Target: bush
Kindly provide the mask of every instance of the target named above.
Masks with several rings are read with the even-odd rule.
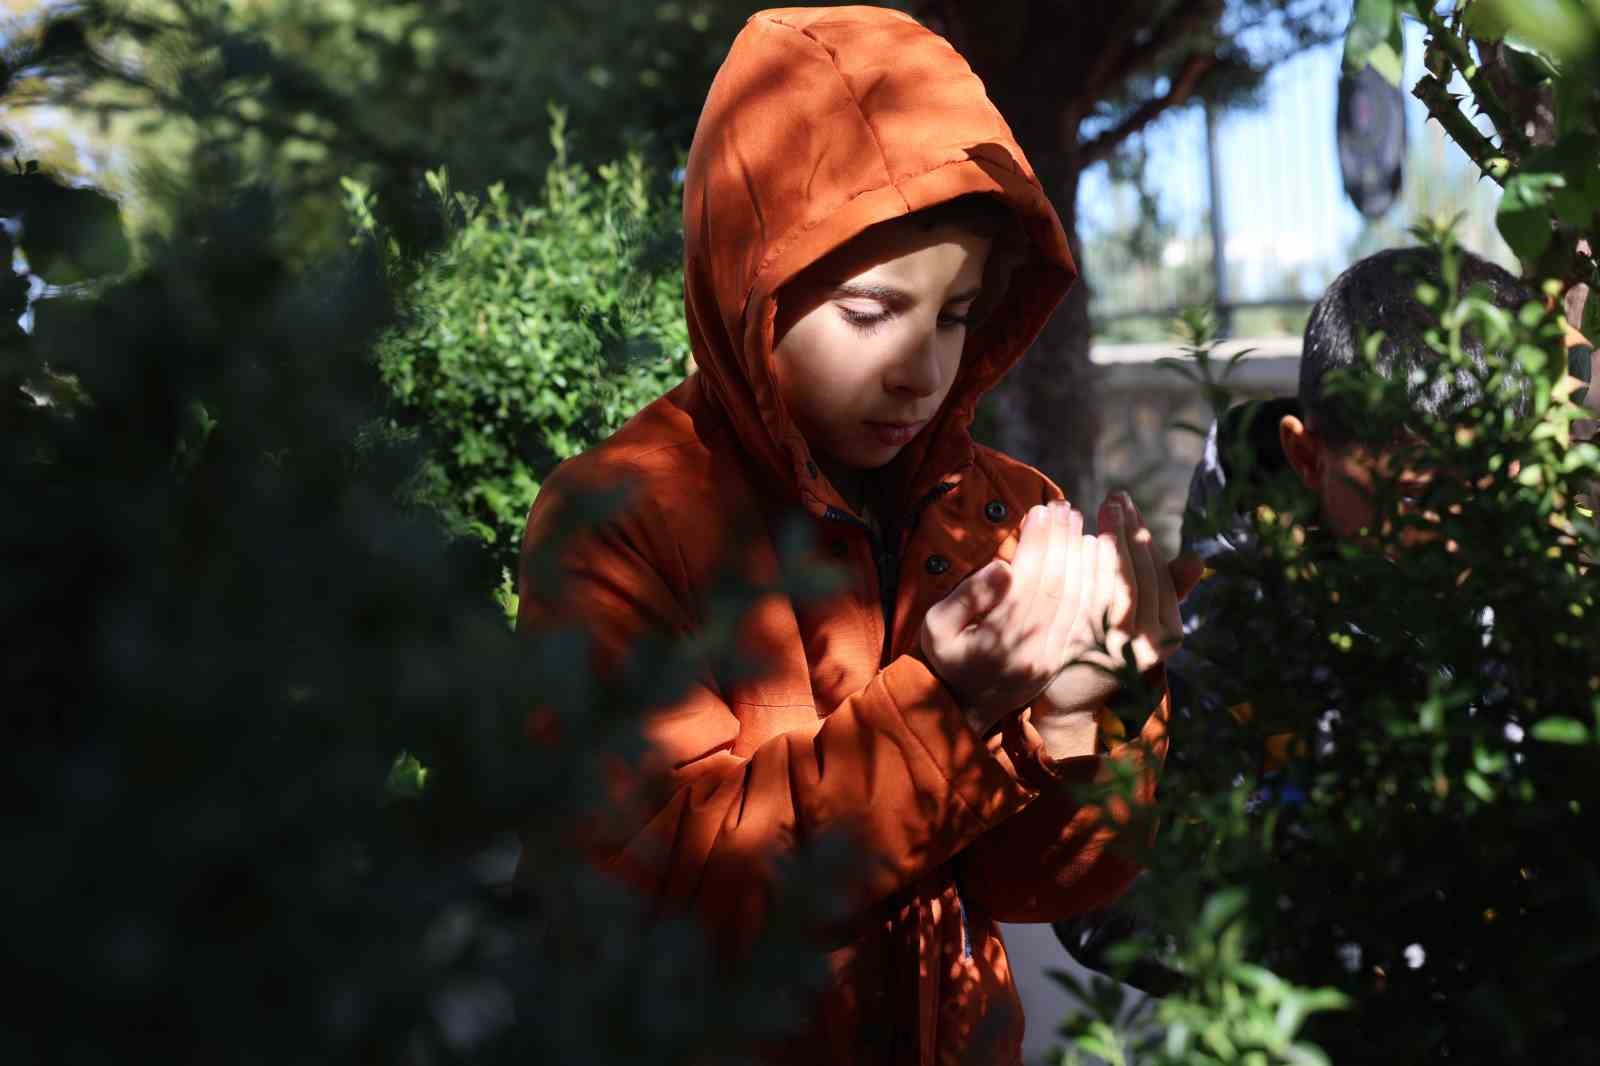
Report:
[[[696,670],[689,651],[663,642],[638,655],[626,677],[594,678],[578,633],[516,639],[494,597],[496,570],[477,541],[446,537],[433,513],[400,501],[421,452],[382,424],[388,397],[375,369],[374,345],[395,320],[381,265],[365,246],[349,259],[299,271],[277,246],[275,201],[257,188],[203,185],[170,205],[179,240],[152,243],[138,272],[33,303],[34,332],[0,331],[6,446],[0,457],[0,686],[8,772],[0,782],[9,911],[0,947],[17,979],[0,1012],[0,1059],[7,1062],[588,1063],[727,1061],[753,1038],[777,1040],[797,1019],[793,998],[822,968],[779,932],[746,968],[715,967],[698,928],[687,921],[646,923],[643,908],[580,855],[572,824],[602,801],[606,767],[638,745],[638,708],[673,700]],[[106,227],[103,199],[32,196],[37,175],[0,173],[0,205],[28,202],[20,248],[28,255],[60,235],[79,263]],[[560,725],[561,746],[529,744],[523,726],[537,703]],[[822,877],[797,865],[783,887],[803,912]],[[77,387],[46,404],[18,388],[54,377]],[[505,891],[519,844],[537,875],[516,895]],[[26,295],[9,277],[0,294],[14,310]],[[205,145],[212,162],[230,153],[226,142]]]
[[[1600,449],[1570,439],[1571,422],[1584,413],[1567,400],[1561,325],[1536,302],[1509,314],[1473,290],[1459,297],[1419,289],[1440,324],[1425,339],[1444,356],[1428,380],[1381,383],[1376,372],[1343,379],[1347,399],[1380,424],[1400,425],[1407,390],[1447,389],[1471,381],[1470,431],[1433,419],[1395,468],[1438,471],[1416,513],[1402,508],[1400,485],[1381,485],[1378,501],[1387,530],[1366,550],[1316,535],[1314,505],[1290,473],[1252,488],[1247,443],[1234,457],[1230,489],[1209,513],[1189,516],[1203,528],[1226,528],[1240,511],[1251,517],[1259,550],[1217,557],[1208,634],[1232,650],[1212,656],[1252,712],[1175,723],[1173,744],[1182,766],[1163,783],[1162,830],[1131,904],[1152,926],[1123,961],[1156,953],[1187,979],[1177,993],[1140,1011],[1166,1031],[1132,1048],[1137,1063],[1323,1063],[1318,1044],[1339,1064],[1435,1062],[1499,1064],[1596,1061],[1600,1037],[1588,990],[1600,979],[1600,907],[1595,782],[1600,776],[1600,603],[1593,571],[1600,535],[1579,496],[1600,468]],[[1297,737],[1302,750],[1275,776],[1262,765],[1268,737]],[[1100,1024],[1075,1031],[1079,1048],[1105,1051],[1110,1012],[1089,995]],[[1480,373],[1463,361],[1461,330],[1476,330],[1494,356]],[[1515,363],[1533,380],[1531,413],[1517,416],[1507,367]],[[1428,234],[1444,252],[1447,278],[1455,253],[1448,234]],[[1416,544],[1400,542],[1408,529],[1435,535]],[[1342,1001],[1348,1010],[1305,1015]],[[1291,1043],[1303,1020],[1308,1043]]]
[[[565,121],[556,111],[550,135],[556,154],[538,203],[515,205],[501,185],[490,187],[484,200],[450,192],[443,173],[428,176],[452,229],[444,248],[418,271],[399,295],[407,317],[378,347],[379,366],[407,419],[419,425],[435,446],[421,482],[421,495],[458,525],[474,530],[492,545],[503,564],[512,565],[526,515],[544,477],[557,464],[614,431],[637,410],[681,380],[687,370],[688,344],[682,302],[681,235],[676,196],[637,156],[590,171],[568,160]],[[371,198],[351,183],[355,210],[361,213]]]

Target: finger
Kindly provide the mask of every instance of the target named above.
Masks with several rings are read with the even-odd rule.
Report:
[[[1107,610],[1106,631],[1126,628],[1132,621],[1136,603],[1137,580],[1129,546],[1127,528],[1127,516],[1120,499],[1109,495],[1101,510],[1102,518],[1100,536],[1103,557],[1102,578],[1107,579],[1104,600]]]
[[[1003,560],[995,559],[968,577],[947,596],[928,610],[924,622],[936,638],[953,638],[971,625],[982,620],[1002,602],[1013,585],[1012,566]]]
[[[1152,557],[1156,569],[1158,597],[1159,601],[1156,636],[1163,660],[1177,649],[1183,639],[1183,625],[1179,604],[1181,598],[1177,591],[1174,575],[1174,565],[1167,563],[1158,546],[1152,545]]]
[[[1061,584],[1069,541],[1070,517],[1074,511],[1065,501],[1056,501],[1047,506],[1050,516],[1049,540],[1039,576],[1039,591],[1057,602],[1062,594]]]
[[[1038,581],[1049,547],[1052,529],[1050,509],[1044,505],[1037,505],[1029,509],[1023,520],[1018,548],[1012,562],[1012,588],[1010,596],[1013,611],[1023,618],[1038,588]]]
[[[1096,560],[1094,552],[1095,539],[1083,536],[1083,518],[1082,513],[1069,507],[1067,517],[1066,544],[1060,581],[1061,599],[1049,633],[1050,646],[1058,652],[1064,664],[1087,596],[1092,593]]]
[[[1070,540],[1068,535],[1072,510],[1063,500],[1050,503],[1050,531],[1049,542],[1038,579],[1039,590],[1034,602],[1033,615],[1046,631],[1051,625],[1062,601],[1064,571]]]
[[[1198,556],[1191,554],[1183,554],[1174,559],[1168,566],[1177,599],[1181,602],[1198,583],[1205,571],[1205,561]]]
[[[1022,614],[1018,616],[1015,639],[1021,642],[1017,647],[1024,659],[1053,674],[1050,668],[1059,666],[1057,651],[1050,642],[1055,618],[1061,607],[1063,571],[1068,544],[1067,533],[1070,510],[1063,500],[1048,504],[1049,541],[1036,580],[1037,586]]]
[[[1159,630],[1161,605],[1159,579],[1154,554],[1153,538],[1131,498],[1124,494],[1125,513],[1128,517],[1130,549],[1137,584],[1135,600],[1138,612],[1136,623],[1138,632],[1152,634]]]
[[[1181,645],[1184,634],[1182,617],[1179,607],[1179,600],[1169,567],[1158,565],[1158,585],[1160,602],[1158,632],[1163,658],[1169,655]]]
[[[1116,586],[1119,581],[1117,555],[1113,538],[1097,534],[1085,536],[1083,548],[1086,554],[1086,568],[1091,577],[1081,604],[1075,640],[1077,662],[1107,666],[1115,660],[1108,655],[1108,649],[1117,642],[1110,631]]]

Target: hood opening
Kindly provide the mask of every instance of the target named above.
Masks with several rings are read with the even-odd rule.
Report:
[[[873,226],[974,194],[993,196],[1011,212],[1022,238],[1011,255],[1009,283],[968,335],[959,376],[936,419],[888,467],[908,500],[918,498],[972,462],[970,424],[979,399],[1021,358],[1077,274],[1058,219],[1006,125],[965,62],[946,41],[900,12],[860,7],[777,10],[754,15],[734,43],[708,95],[686,169],[684,199],[686,308],[694,357],[707,392],[722,409],[752,462],[815,514],[845,504],[822,474],[778,394],[772,356],[779,291],[804,270]]]

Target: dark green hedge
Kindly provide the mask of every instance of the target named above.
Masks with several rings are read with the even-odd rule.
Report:
[[[681,380],[687,369],[688,345],[682,304],[681,245],[677,187],[634,156],[590,170],[567,158],[565,124],[558,112],[551,130],[556,155],[537,199],[518,204],[497,184],[482,199],[449,191],[443,173],[428,176],[450,225],[447,241],[403,287],[404,320],[378,345],[379,366],[407,421],[421,426],[435,446],[419,484],[422,497],[493,545],[500,560],[511,566],[529,506],[553,465],[607,436],[643,406]],[[358,218],[366,202],[364,189],[351,185],[350,192]]]

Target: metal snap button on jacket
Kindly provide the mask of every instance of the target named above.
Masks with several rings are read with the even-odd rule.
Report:
[[[928,573],[934,575],[940,575],[948,571],[951,566],[950,560],[940,554],[933,554],[928,557],[925,563],[925,568]]]
[[[995,524],[1005,520],[1009,512],[1007,505],[1002,500],[990,500],[985,506],[984,512],[987,519]]]

